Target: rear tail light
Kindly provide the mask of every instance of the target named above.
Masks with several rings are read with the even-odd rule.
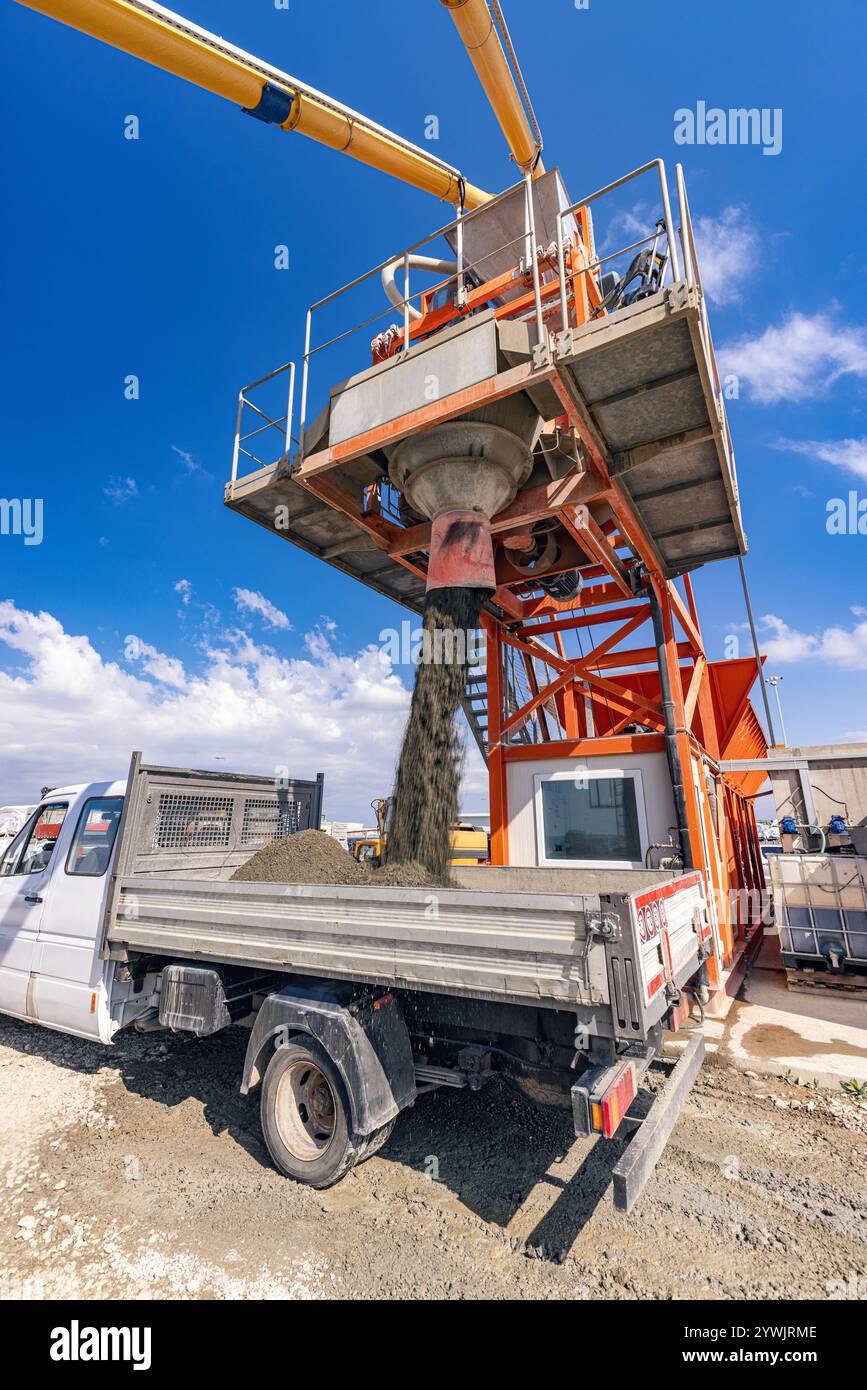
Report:
[[[580,1136],[599,1134],[608,1139],[613,1138],[637,1093],[637,1080],[634,1061],[625,1060],[610,1067],[584,1073],[572,1089],[573,1107],[576,1134]]]
[[[637,1093],[637,1088],[634,1065],[631,1061],[626,1063],[621,1078],[607,1088],[600,1101],[601,1121],[599,1129],[605,1138],[609,1139],[613,1137]],[[596,1106],[591,1102],[594,1111]]]

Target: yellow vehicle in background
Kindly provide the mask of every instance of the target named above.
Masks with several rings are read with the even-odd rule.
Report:
[[[469,822],[459,821],[454,824],[451,831],[451,864],[463,866],[488,863],[489,858],[489,837],[487,829]],[[351,851],[356,861],[373,865],[381,864],[386,843],[385,828],[388,810],[388,798],[381,798],[371,803],[377,822],[377,832],[358,836],[351,844]]]

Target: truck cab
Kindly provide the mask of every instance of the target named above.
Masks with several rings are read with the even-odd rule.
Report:
[[[100,958],[98,937],[104,918],[112,858],[126,790],[126,780],[65,786],[48,792],[0,857],[0,1011],[28,1021],[36,1021],[75,1035],[108,1042],[119,1024],[110,1014],[112,964]]]

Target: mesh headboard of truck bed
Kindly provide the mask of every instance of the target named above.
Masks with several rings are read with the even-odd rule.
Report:
[[[117,875],[142,875],[228,880],[234,870],[267,843],[301,830],[320,827],[324,778],[320,773],[315,780],[256,776],[144,765],[134,753],[129,775]]]

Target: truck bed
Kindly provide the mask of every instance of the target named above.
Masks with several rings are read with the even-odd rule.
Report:
[[[666,1011],[666,996],[694,973],[708,929],[699,875],[673,875],[665,871],[531,868],[455,868],[456,887],[444,890],[234,881],[223,876],[253,851],[249,831],[277,813],[288,794],[281,788],[267,796],[260,781],[145,766],[133,756],[114,872],[106,903],[102,942],[103,955],[121,962],[140,955],[179,960],[200,960],[412,990],[576,1011],[589,1024],[604,1014],[626,1037],[644,1034]],[[294,784],[293,803],[316,794],[314,784]]]
[[[413,889],[184,880],[134,877],[119,880],[115,907],[106,937],[110,956],[124,960],[132,951],[246,964],[413,989],[433,989],[459,995],[554,1006],[601,1005],[609,1000],[604,952],[590,951],[584,964],[588,914],[600,910],[599,896],[564,893]]]

